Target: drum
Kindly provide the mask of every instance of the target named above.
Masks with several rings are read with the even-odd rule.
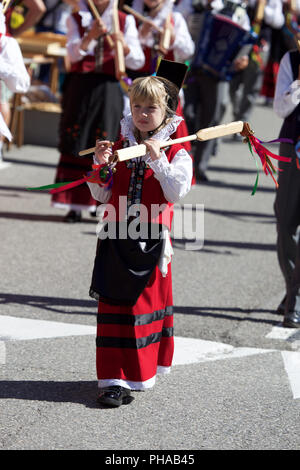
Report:
[[[201,69],[221,80],[229,81],[232,77],[234,73],[233,60],[237,58],[241,52],[246,55],[250,52],[253,45],[257,40],[257,34],[251,31],[246,31],[237,24],[233,22],[230,18],[220,14],[213,14],[207,11],[203,16],[202,26],[197,43],[196,52],[191,67],[193,70]]]

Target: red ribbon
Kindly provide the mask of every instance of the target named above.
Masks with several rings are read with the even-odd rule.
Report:
[[[282,171],[274,166],[270,159],[271,158],[281,161],[290,162],[292,158],[277,155],[273,153],[262,145],[260,140],[253,135],[249,135],[248,138],[251,146],[260,158],[262,164],[263,170],[266,175],[270,174],[277,188],[278,184],[273,175],[277,171],[275,170]]]
[[[53,194],[58,193],[66,190],[71,189],[82,184],[86,182],[90,182],[99,184],[104,187],[110,188],[112,184],[112,172],[110,168],[108,168],[106,164],[101,165],[94,165],[91,167],[95,170],[89,173],[81,179],[75,181],[59,187],[51,189],[48,193]],[[108,175],[104,181],[102,177],[101,179],[100,173],[102,169],[106,169]]]

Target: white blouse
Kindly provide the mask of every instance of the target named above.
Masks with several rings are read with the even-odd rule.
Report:
[[[125,58],[125,64],[127,68],[134,70],[140,69],[144,65],[145,59],[139,40],[135,20],[132,15],[126,15],[125,23],[124,38],[130,50],[130,51]],[[78,24],[72,16],[69,16],[67,20],[67,51],[71,63],[78,62],[83,59],[87,55],[94,55],[94,50],[97,44],[96,40],[91,41],[86,51],[84,51],[80,48],[82,39],[78,28]],[[90,28],[94,20],[93,16],[83,1],[80,1],[79,6],[80,9],[79,14],[82,19],[82,26],[85,28]],[[102,19],[106,26],[108,32],[112,32],[112,10],[113,0],[111,0],[109,5],[101,16]]]
[[[2,35],[0,38],[0,79],[4,81],[7,87],[14,93],[23,93],[27,92],[30,86],[30,77],[25,67],[22,54],[18,43],[15,38]]]
[[[173,203],[177,202],[190,191],[193,172],[193,166],[191,157],[183,148],[176,153],[170,164],[167,158],[165,152],[161,151],[161,159],[152,161],[148,154],[140,158],[149,164],[161,186],[165,197],[169,202]],[[163,235],[162,233],[163,243],[162,252],[158,263],[158,267],[164,278],[168,273],[168,265],[171,261],[174,252],[171,244],[169,231],[167,227],[163,225]],[[163,129],[152,137],[158,140],[168,140],[170,135],[174,133],[180,123],[183,119],[176,115]],[[121,132],[124,138],[128,139],[130,146],[137,144],[133,134],[133,124],[131,115],[127,115],[121,122]],[[88,182],[91,193],[94,199],[104,203],[108,203],[111,196],[111,190],[106,190],[97,184]],[[101,239],[101,231],[105,225],[101,219],[104,214],[106,206],[102,206],[100,221],[97,228],[97,236]]]

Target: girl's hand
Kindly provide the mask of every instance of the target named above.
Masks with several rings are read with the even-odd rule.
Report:
[[[153,139],[150,138],[150,139],[145,140],[144,143],[146,146],[147,150],[149,153],[150,154],[150,158],[154,161],[159,159],[161,154],[159,153],[161,152],[160,147],[161,142],[157,140]]]
[[[112,155],[112,143],[109,141],[103,141],[97,140],[96,142],[95,155],[96,159],[99,163],[100,164],[104,164],[108,163],[110,158]]]

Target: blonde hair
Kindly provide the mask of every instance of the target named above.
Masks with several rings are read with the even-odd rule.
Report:
[[[177,107],[177,102],[174,110],[174,103],[169,100],[174,100],[174,96],[178,97],[178,91],[176,86],[167,80],[165,79],[154,76],[149,76],[145,77],[141,77],[134,80],[129,90],[130,103],[138,103],[142,101],[148,101],[159,106],[166,111],[166,117],[170,117],[174,115]]]

